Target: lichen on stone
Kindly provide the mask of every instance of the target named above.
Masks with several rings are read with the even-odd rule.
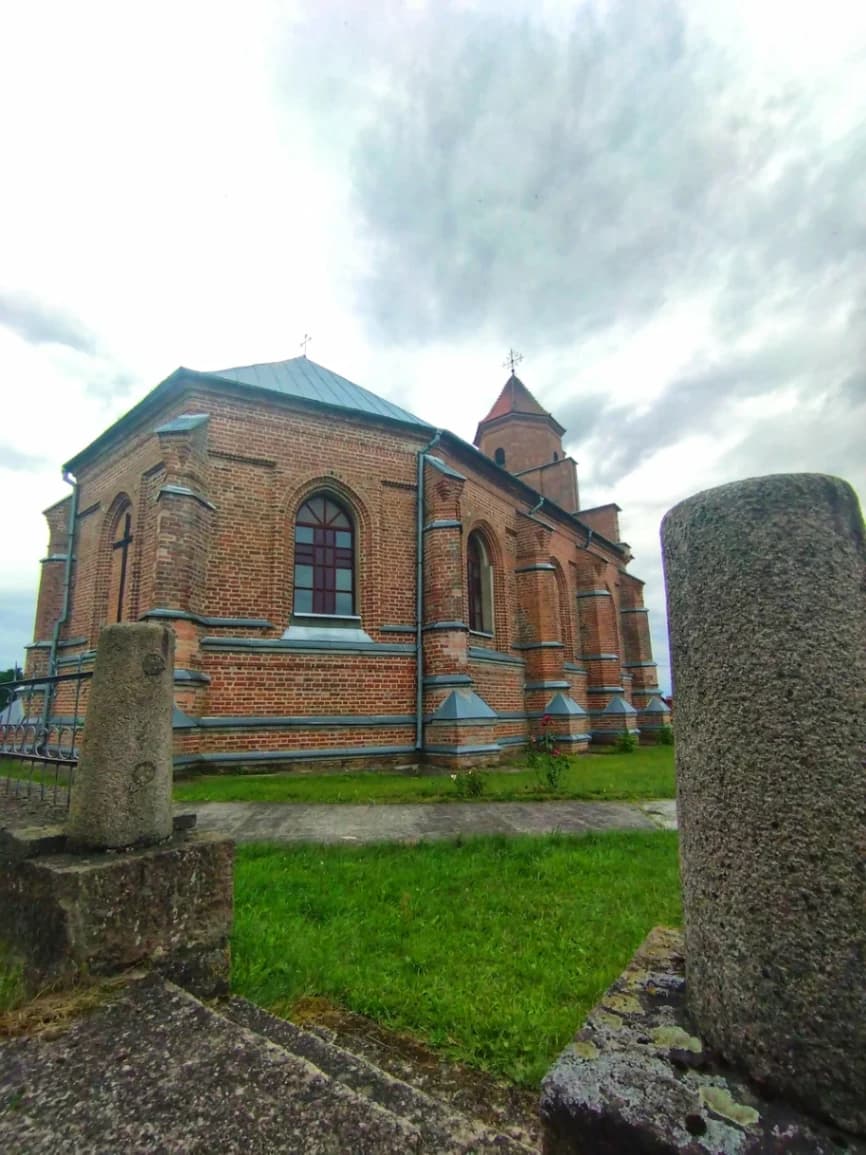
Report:
[[[591,1017],[591,1021],[593,1025],[611,1030],[621,1030],[624,1026],[623,1020],[617,1014],[601,1010],[593,1013]]]
[[[641,1014],[643,1009],[637,998],[632,995],[615,993],[604,998],[602,1002],[603,1007],[618,1014]]]
[[[721,1117],[744,1127],[757,1123],[760,1118],[759,1112],[752,1107],[735,1102],[730,1093],[726,1088],[715,1085],[703,1085],[699,1093],[702,1104]]]
[[[698,1037],[691,1035],[681,1027],[675,1025],[655,1027],[650,1033],[652,1040],[657,1046],[674,1049],[685,1050],[695,1053],[700,1053],[703,1049],[702,1041]]]

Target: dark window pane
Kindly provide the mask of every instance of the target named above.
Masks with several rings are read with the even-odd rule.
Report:
[[[313,584],[313,567],[310,565],[295,565],[295,583],[296,587],[311,588]]]
[[[325,499],[321,497],[313,497],[307,504],[307,508],[315,521],[323,522],[325,513]]]
[[[490,566],[482,540],[477,534],[472,534],[467,543],[467,585],[469,620],[470,629],[482,632],[492,632],[492,617],[488,603],[490,598],[485,598],[485,591],[490,589]]]
[[[324,495],[315,495],[300,508],[295,531],[295,609],[299,612],[310,612],[326,614],[352,614],[354,607],[354,537],[351,520],[339,503]]]

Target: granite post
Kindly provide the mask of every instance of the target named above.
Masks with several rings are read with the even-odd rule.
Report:
[[[25,985],[33,992],[69,985],[140,966],[152,968],[195,993],[208,997],[228,992],[233,893],[233,842],[225,836],[194,831],[195,814],[172,815],[173,632],[158,623],[109,625],[101,634],[68,827],[0,831],[0,939],[22,960]]]
[[[676,713],[676,750],[688,1007],[701,1036],[768,1093],[785,1097],[855,1133],[866,1133],[866,789],[863,760],[866,731],[866,629],[864,528],[856,497],[847,484],[835,478],[807,474],[760,477],[700,493],[669,511],[662,526]]]
[[[70,846],[99,850],[151,845],[166,840],[172,833],[172,726],[174,659],[174,634],[166,626],[154,623],[108,625],[100,635],[81,754],[74,787],[67,830]]]

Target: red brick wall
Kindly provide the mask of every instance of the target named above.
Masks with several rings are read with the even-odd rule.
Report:
[[[513,473],[529,470],[554,460],[554,452],[562,459],[563,453],[561,437],[552,427],[547,417],[514,413],[500,419],[482,428],[479,447],[484,454],[492,460],[497,448],[504,448],[506,456],[504,468]]]
[[[111,617],[111,532],[123,501],[132,507],[134,544],[130,554],[129,614],[134,618],[157,608],[218,618],[267,619],[269,628],[233,627],[178,620],[178,665],[202,671],[211,683],[181,694],[185,707],[203,716],[412,716],[415,709],[415,659],[412,653],[350,654],[201,646],[203,636],[280,639],[292,619],[293,527],[298,507],[317,489],[328,489],[352,511],[356,528],[356,608],[363,628],[376,643],[414,643],[413,633],[394,633],[382,627],[415,625],[416,455],[428,435],[221,391],[195,383],[140,420],[139,426],[82,469],[71,616],[63,635],[94,647],[100,626]],[[525,493],[504,483],[498,470],[446,443],[434,450],[466,479],[461,482],[428,465],[425,474],[425,520],[454,519],[461,525],[425,534],[425,623],[469,621],[465,544],[473,531],[482,533],[494,570],[493,637],[456,629],[424,633],[424,675],[469,674],[475,691],[497,712],[524,715],[542,708],[554,689],[525,690],[526,681],[567,682],[580,705],[598,706],[592,685],[619,683],[628,661],[648,661],[648,638],[639,622],[621,621],[620,606],[635,606],[641,586],[621,571],[623,557],[598,540],[586,550],[587,531],[544,510],[531,519]],[[210,728],[178,732],[178,749],[191,752],[412,745],[412,724]],[[510,427],[530,457],[558,441],[544,422],[516,419]],[[52,569],[44,579],[36,632],[49,637],[63,592]],[[461,730],[460,744],[477,729],[487,743],[529,733],[525,716]],[[154,428],[181,413],[208,413],[209,421],[186,435],[154,435]],[[159,492],[165,484],[191,488],[203,499]],[[507,655],[513,663],[478,660],[469,650]],[[607,598],[578,600],[577,593],[598,588],[610,592]],[[424,695],[429,710],[446,698],[448,689]],[[52,517],[53,541],[62,542],[56,507]],[[583,662],[584,654],[614,653],[616,658]],[[586,675],[566,668],[566,663],[586,665]]]

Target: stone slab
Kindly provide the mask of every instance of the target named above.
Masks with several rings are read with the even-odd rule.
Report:
[[[15,829],[0,829],[0,862],[14,862],[49,854],[62,853],[66,846],[66,831],[63,825],[50,825],[19,828]]]
[[[0,1150],[18,1155],[50,1155],[104,1152],[113,1155],[142,1155],[146,1152],[239,1155],[408,1155],[425,1150],[417,1129],[325,1075],[313,1065],[220,1016],[174,985],[147,979],[131,985],[124,994],[76,1023],[58,1037],[21,1038],[0,1042]]]
[[[520,1134],[510,1135],[495,1131],[401,1079],[389,1074],[360,1055],[344,1049],[333,1041],[273,1015],[244,999],[233,999],[220,1010],[231,1021],[248,1028],[310,1062],[325,1073],[413,1125],[419,1132],[425,1149],[442,1153],[458,1150],[477,1155],[532,1155],[533,1150]]]
[[[609,988],[573,1041],[560,1056],[542,1083],[541,1112],[546,1131],[544,1155],[771,1155],[866,1155],[866,1142],[812,1118],[783,1100],[766,1098],[744,1075],[733,1070],[699,1035],[687,1010],[682,935],[659,927],[645,941],[622,976]]]
[[[657,829],[659,824],[636,804],[620,803],[554,801],[535,803],[448,803],[377,805],[334,805],[266,803],[196,803],[199,829],[221,831],[241,842],[254,841],[346,843],[407,842],[447,839],[459,836],[499,834],[509,835],[562,833],[575,834],[614,829]]]
[[[16,828],[0,828],[0,861],[11,862],[32,858],[63,853],[67,850],[68,838],[65,824]],[[173,830],[175,834],[191,830],[196,827],[197,817],[196,812],[178,812],[173,815]]]
[[[31,988],[70,985],[91,975],[109,974],[140,965],[152,966],[201,994],[217,994],[227,989],[233,894],[233,843],[219,834],[196,832],[175,837],[164,845],[117,853],[63,854],[23,860],[0,869],[0,932],[24,959],[26,980]]]

